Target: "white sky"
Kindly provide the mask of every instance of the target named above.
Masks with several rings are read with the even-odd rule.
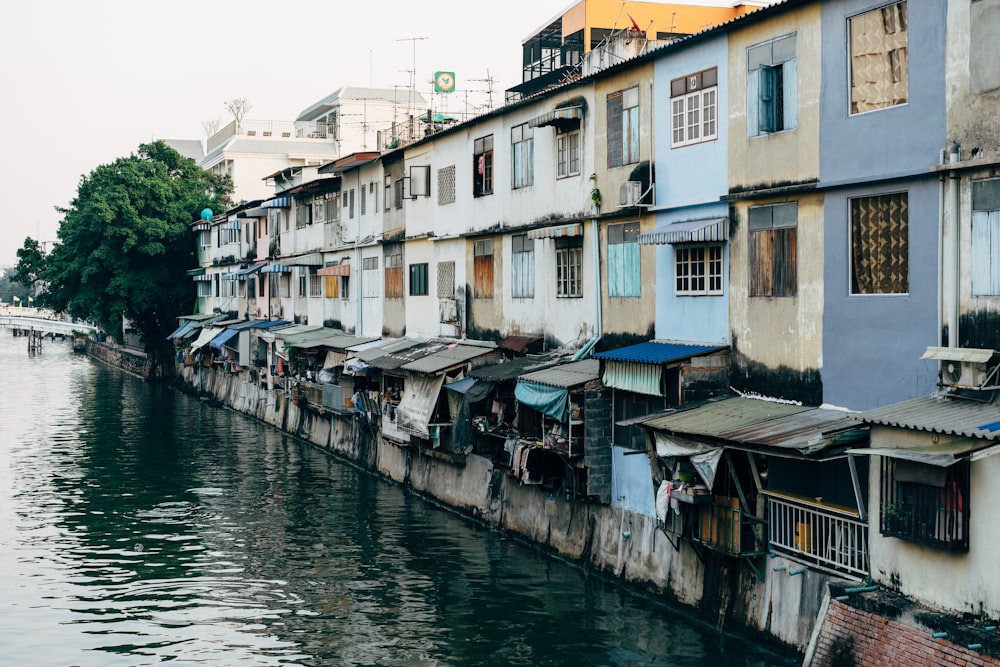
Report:
[[[462,111],[467,89],[485,90],[487,74],[494,80],[494,105],[502,103],[504,90],[520,82],[521,40],[572,4],[569,0],[504,0],[499,3],[458,0],[415,2],[411,0],[302,0],[285,4],[255,0],[177,0],[161,4],[138,0],[35,0],[8,4],[0,14],[0,178],[4,206],[0,222],[0,267],[13,266],[26,235],[44,242],[54,242],[60,216],[53,208],[69,206],[81,178],[98,166],[135,152],[140,144],[156,139],[205,139],[203,121],[221,118],[223,125],[231,119],[223,104],[232,98],[247,98],[252,107],[246,118],[291,121],[307,107],[344,85],[391,87],[408,85],[416,53],[417,89],[429,96],[434,70],[456,71],[457,90],[440,109]]]

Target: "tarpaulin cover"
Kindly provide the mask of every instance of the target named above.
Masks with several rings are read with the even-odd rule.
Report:
[[[396,411],[398,427],[412,433],[425,438],[430,438],[428,425],[432,413],[437,402],[444,379],[443,375],[410,374],[406,381],[404,392]]]
[[[556,387],[523,380],[519,380],[515,388],[515,396],[518,401],[544,414],[562,422],[566,422],[568,389],[560,387]]]
[[[232,338],[237,335],[238,335],[239,331],[235,329],[227,329],[221,333],[209,342],[210,347],[221,350],[224,343],[228,342]]]
[[[447,384],[445,388],[451,391],[463,394],[468,402],[473,403],[480,401],[488,397],[494,387],[491,382],[476,379],[471,377],[468,377],[461,380]]]
[[[687,456],[692,464],[709,489],[713,487],[714,480],[723,451],[722,447],[713,446],[654,430],[653,435],[657,457],[670,457]]]

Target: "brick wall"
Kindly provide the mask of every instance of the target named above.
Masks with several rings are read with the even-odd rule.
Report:
[[[586,417],[584,457],[587,468],[587,488],[588,494],[597,498],[604,503],[610,503],[611,491],[611,439],[612,435],[611,398],[611,390],[588,386],[584,395],[584,413]]]
[[[831,599],[822,625],[811,661],[803,667],[983,667],[1000,665],[999,660],[941,638],[934,638],[930,631],[906,625]]]

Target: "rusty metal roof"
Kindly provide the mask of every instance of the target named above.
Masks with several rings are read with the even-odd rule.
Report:
[[[734,397],[710,402],[701,406],[676,412],[644,422],[647,427],[678,433],[722,437],[724,433],[747,428],[766,421],[813,409],[808,407],[785,403],[742,397]]]
[[[326,347],[340,350],[344,350],[352,346],[372,341],[377,339],[373,337],[359,337],[341,332],[323,338],[294,343],[293,342],[292,347],[304,349],[311,349],[319,347]]]
[[[483,366],[470,371],[469,376],[477,379],[498,382],[513,380],[526,373],[543,369],[555,365],[556,361],[551,359],[541,359],[529,357],[518,357],[507,361]]]
[[[552,367],[542,370],[527,373],[519,376],[519,379],[552,386],[567,388],[578,386],[599,378],[599,359],[589,358]]]
[[[984,402],[953,394],[936,394],[878,408],[861,413],[860,418],[867,423],[942,434],[996,441],[1000,440],[1000,406],[993,402]]]
[[[494,352],[495,348],[491,348],[471,345],[449,344],[438,350],[401,366],[402,370],[428,374],[438,373],[462,364],[469,360]]]

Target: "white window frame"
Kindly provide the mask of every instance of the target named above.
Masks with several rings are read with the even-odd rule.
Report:
[[[557,131],[556,141],[557,145],[557,178],[563,178],[580,175],[581,171],[580,146],[581,134],[580,129],[574,129],[565,132]]]
[[[524,123],[511,128],[511,151],[512,179],[511,184],[512,190],[532,186],[534,181],[533,160],[533,135],[534,129],[530,127],[528,123]]]
[[[674,287],[676,296],[721,296],[724,292],[723,270],[724,250],[722,243],[708,243],[704,244],[679,244],[674,246]],[[700,285],[696,284],[700,280]]]
[[[711,68],[676,79],[671,82],[671,149],[704,142],[718,140],[718,101],[717,68]]]

